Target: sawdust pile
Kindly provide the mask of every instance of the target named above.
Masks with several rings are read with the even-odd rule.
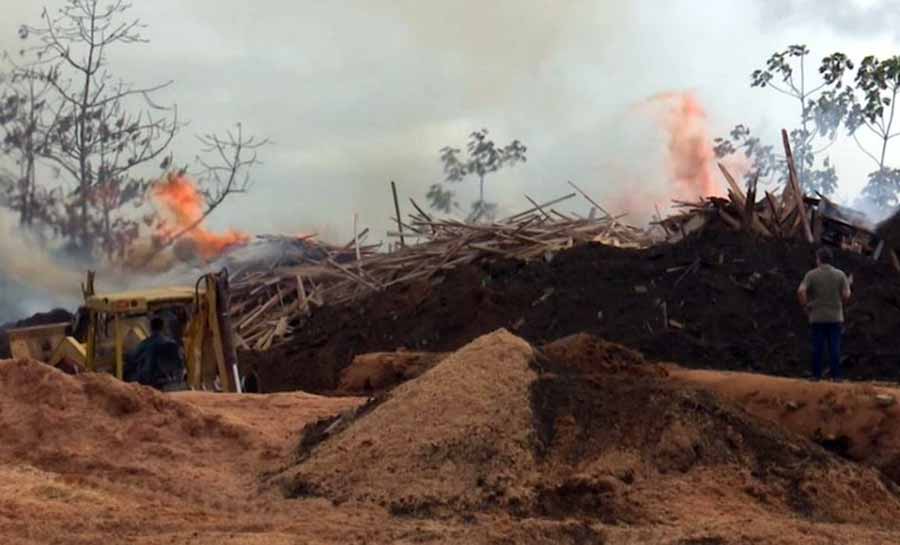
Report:
[[[226,444],[246,448],[252,444],[252,436],[249,430],[150,389],[122,382],[106,374],[67,375],[44,364],[27,360],[0,361],[0,428],[3,440],[0,444],[0,462],[26,463],[41,470],[60,474],[87,475],[102,473],[104,477],[126,483],[138,483],[147,491],[163,491],[204,503],[203,490],[195,484],[208,479],[213,482],[217,476],[203,473],[203,464],[195,466],[197,483],[186,482],[175,472],[221,448]]]
[[[507,333],[499,333],[475,341],[417,379],[397,387],[389,398],[350,426],[334,440],[320,445],[309,459],[290,475],[289,493],[296,496],[326,494],[339,500],[367,498],[383,505],[395,513],[425,513],[435,509],[473,509],[484,502],[497,501],[508,505],[526,501],[526,489],[518,490],[515,477],[535,471],[534,461],[527,445],[534,443],[529,386],[538,376],[530,364],[534,358],[533,349],[525,342]],[[504,497],[491,495],[490,488],[504,489]]]
[[[288,495],[295,497],[325,497],[339,503],[375,503],[401,516],[434,517],[490,512],[543,519],[581,518],[607,524],[652,525],[694,520],[698,516],[720,516],[799,517],[806,520],[896,526],[900,510],[898,488],[875,470],[851,464],[817,445],[749,415],[709,393],[667,380],[665,368],[647,363],[635,352],[582,335],[558,341],[541,352],[504,330],[481,337],[414,380],[401,385],[338,432],[320,435],[321,442],[303,441],[297,464],[279,477]]]

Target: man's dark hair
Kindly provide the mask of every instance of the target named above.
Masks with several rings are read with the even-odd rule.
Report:
[[[151,333],[162,333],[165,327],[165,323],[163,319],[159,317],[155,317],[150,320],[150,327]]]
[[[824,247],[820,247],[816,252],[816,256],[819,262],[823,264],[833,264],[833,253],[830,248]]]

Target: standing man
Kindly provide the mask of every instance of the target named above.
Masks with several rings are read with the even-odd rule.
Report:
[[[814,379],[818,381],[822,379],[822,357],[826,344],[829,352],[831,377],[835,380],[842,379],[841,360],[841,337],[844,319],[843,304],[848,301],[851,295],[852,275],[848,276],[842,271],[833,266],[833,253],[829,248],[823,247],[816,252],[816,260],[817,266],[806,274],[798,289],[798,298],[808,315],[811,331]]]

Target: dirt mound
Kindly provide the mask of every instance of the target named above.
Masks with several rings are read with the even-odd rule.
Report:
[[[896,488],[875,470],[856,466],[799,437],[750,416],[706,392],[675,383],[631,351],[581,336],[552,346],[542,355],[511,333],[500,331],[477,339],[418,378],[400,386],[342,430],[319,443],[304,441],[297,465],[281,475],[280,480],[290,497],[323,496],[336,502],[376,503],[401,516],[434,517],[490,512],[542,519],[578,518],[608,524],[652,525],[713,512],[733,510],[762,516],[789,513],[808,520],[893,525],[900,514],[900,498]],[[548,354],[567,356],[575,346],[592,346],[598,361],[554,362]]]
[[[125,482],[139,482],[143,488],[184,494],[202,502],[202,491],[184,483],[170,482],[173,468],[191,464],[190,460],[224,443],[246,447],[250,444],[253,436],[247,428],[236,425],[151,389],[118,381],[110,375],[100,374],[67,375],[42,363],[26,360],[7,360],[0,363],[0,428],[4,440],[0,444],[0,462],[25,463],[41,470],[61,474],[89,475],[101,471],[105,477]],[[202,474],[202,468],[198,468],[198,480],[215,477]]]
[[[540,351],[555,364],[564,366],[568,369],[588,373],[632,372],[641,374],[654,373],[665,375],[663,367],[649,365],[640,353],[618,344],[608,342],[586,333],[579,333],[553,342],[543,346]]]
[[[842,457],[880,469],[886,477],[900,485],[900,428],[895,424],[900,416],[900,389],[857,383],[813,383],[777,377],[672,368],[670,376],[675,380],[708,390],[740,406],[753,415],[769,421],[820,444]]]
[[[516,476],[534,470],[533,461],[528,445],[534,441],[528,388],[537,375],[530,367],[534,350],[526,343],[504,331],[480,339],[453,355],[417,379],[397,387],[387,399],[369,411],[334,438],[316,447],[314,454],[287,475],[289,495],[326,495],[339,501],[365,498],[383,505],[398,514],[429,513],[435,508],[472,509],[488,500],[486,493],[490,487],[509,482]],[[497,502],[516,495],[510,491],[505,498],[495,497]]]
[[[435,365],[447,355],[442,353],[396,351],[392,352],[365,354],[354,357],[350,365],[342,370],[338,389],[339,393],[354,394],[362,392],[368,394],[384,391],[420,375]]]
[[[678,243],[638,251],[591,244],[560,253],[551,260],[528,263],[502,261],[458,268],[430,281],[395,287],[351,305],[319,309],[290,343],[263,354],[241,354],[243,364],[256,368],[265,391],[291,390],[330,391],[337,387],[341,370],[358,354],[401,349],[449,352],[488,332],[505,327],[537,346],[582,331],[631,347],[656,360],[671,361],[691,367],[753,371],[786,376],[807,376],[810,367],[806,319],[796,302],[796,287],[813,261],[814,247],[801,242],[761,238],[709,228]],[[900,276],[888,265],[852,253],[837,253],[837,265],[854,274],[854,299],[848,306],[844,351],[847,376],[863,380],[899,380],[900,370],[894,363],[900,355]]]

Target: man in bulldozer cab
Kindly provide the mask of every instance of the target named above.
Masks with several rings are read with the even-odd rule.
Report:
[[[162,317],[156,316],[150,320],[150,336],[139,343],[132,352],[128,354],[123,377],[126,381],[135,382],[164,391],[175,391],[188,389],[185,379],[186,371],[184,360],[183,351],[180,344],[165,334],[166,324]]]

